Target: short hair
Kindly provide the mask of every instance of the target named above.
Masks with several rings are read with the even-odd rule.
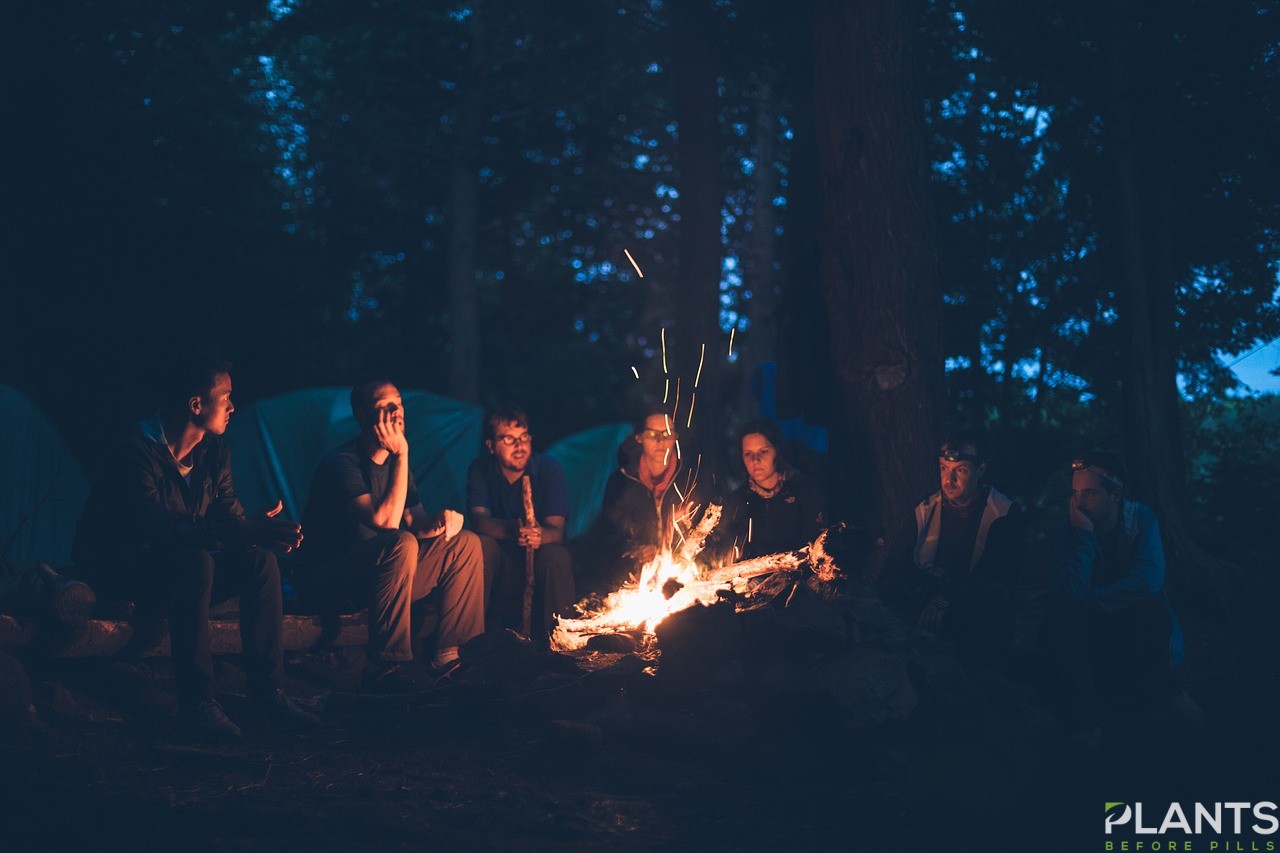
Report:
[[[1127,468],[1121,456],[1117,453],[1110,451],[1096,449],[1077,454],[1073,459],[1073,468],[1076,461],[1082,462],[1086,467],[1095,467],[1101,469],[1111,476],[1102,476],[1104,488],[1110,495],[1122,490],[1128,477]]]
[[[738,431],[738,455],[741,462],[741,443],[748,435],[760,434],[776,449],[775,470],[786,472],[790,467],[785,441],[780,429],[774,421],[762,418],[749,421]]]
[[[975,433],[961,430],[947,432],[938,447],[939,453],[945,450],[959,451],[966,446],[973,447],[977,463],[981,463],[984,459],[982,442]]]
[[[383,377],[375,377],[359,382],[350,391],[350,403],[353,415],[359,422],[362,414],[369,410],[373,406],[376,390],[388,385],[395,385],[392,381]]]
[[[160,404],[163,410],[170,412],[186,410],[189,401],[192,397],[203,396],[212,389],[219,375],[230,373],[232,366],[230,362],[212,353],[204,352],[189,352],[180,355],[169,362],[161,377]]]
[[[500,404],[492,409],[485,418],[485,438],[492,441],[495,437],[497,427],[502,424],[512,423],[528,431],[528,417],[525,411],[518,405],[509,401]]]

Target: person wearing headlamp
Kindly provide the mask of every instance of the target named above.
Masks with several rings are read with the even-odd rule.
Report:
[[[1074,737],[1093,747],[1101,741],[1102,726],[1109,714],[1132,712],[1149,708],[1177,693],[1171,673],[1184,660],[1183,634],[1165,592],[1165,561],[1157,517],[1151,508],[1125,497],[1126,468],[1118,455],[1104,451],[1078,455],[1071,463],[1072,483],[1066,523],[1061,528],[1051,567],[1051,584],[1055,599],[1047,615],[1045,627],[1047,647],[1058,669],[1065,720]]]
[[[886,601],[925,629],[955,643],[961,659],[976,667],[998,668],[1006,663],[1012,645],[1014,622],[1014,595],[1023,562],[1024,521],[1022,512],[1011,499],[982,481],[987,469],[976,437],[954,434],[941,443],[938,454],[940,489],[916,506],[895,539],[882,573],[881,591]]]

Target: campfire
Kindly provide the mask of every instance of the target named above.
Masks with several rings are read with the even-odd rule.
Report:
[[[651,645],[657,625],[672,614],[698,604],[711,605],[731,594],[736,594],[738,606],[751,606],[758,594],[776,594],[778,586],[767,582],[768,576],[783,573],[794,577],[806,564],[819,581],[830,582],[838,576],[839,570],[824,549],[828,533],[824,531],[812,544],[796,551],[770,555],[706,570],[694,561],[720,518],[721,506],[710,505],[698,526],[675,552],[668,548],[642,567],[637,577],[609,595],[596,608],[583,601],[578,608],[585,613],[581,618],[559,618],[550,638],[553,650],[568,652],[584,648],[593,636],[624,634],[640,638],[645,646]]]
[[[694,562],[722,516],[722,506],[709,504],[697,526],[687,529],[699,508],[692,503],[693,483],[687,481],[684,493],[672,482],[681,506],[665,535],[667,544],[624,585],[599,602],[589,599],[578,604],[579,618],[559,617],[549,640],[553,651],[570,652],[587,647],[593,637],[628,636],[647,650],[652,649],[656,627],[668,616],[696,605],[711,605],[729,596],[741,610],[760,605],[784,591],[793,591],[801,569],[807,565],[817,581],[827,583],[839,576],[839,569],[825,551],[827,530],[802,549],[706,569]],[[706,343],[702,343],[684,425],[691,426],[706,355]],[[667,358],[667,338],[665,326],[660,333],[664,391],[662,402],[667,405],[672,389]],[[678,420],[682,384],[677,376],[673,411],[664,415],[668,432]],[[625,254],[641,279],[645,276],[629,251]],[[728,356],[733,357],[734,328],[729,331]],[[634,365],[630,370],[638,381],[641,375]],[[678,459],[681,451],[678,439],[674,447]],[[696,483],[697,467],[690,477]]]

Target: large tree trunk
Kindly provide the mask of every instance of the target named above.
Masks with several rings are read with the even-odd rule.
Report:
[[[477,250],[479,223],[478,153],[481,149],[486,79],[486,55],[484,19],[485,5],[482,0],[472,3],[468,24],[468,55],[467,70],[461,89],[461,101],[452,149],[449,200],[450,236],[447,275],[449,303],[450,354],[450,391],[456,398],[473,402],[479,399],[480,352],[479,335],[477,268]]]
[[[677,375],[682,380],[679,425],[684,428],[702,344],[708,349],[697,393],[693,427],[720,424],[724,357],[721,346],[719,286],[720,282],[722,179],[720,160],[715,22],[711,4],[703,0],[688,0],[672,5],[673,66],[678,127],[679,208],[680,216],[678,280],[668,286],[674,288],[674,314],[668,333],[673,389]],[[708,440],[718,443],[719,438],[703,428]]]
[[[935,443],[943,391],[940,296],[933,219],[928,184],[923,107],[915,72],[921,65],[914,44],[916,31],[909,7],[887,0],[858,3],[824,0],[818,4],[815,24],[816,111],[824,213],[818,229],[820,278],[828,309],[837,387],[854,446],[833,461],[843,468],[841,509],[861,516],[873,529],[894,530],[915,502],[937,486]],[[862,483],[852,479],[859,469],[868,472]]]
[[[1192,534],[1186,490],[1176,378],[1177,351],[1174,341],[1176,271],[1151,248],[1169,249],[1172,223],[1159,207],[1167,198],[1160,168],[1168,165],[1162,133],[1168,132],[1160,99],[1169,97],[1158,60],[1168,52],[1159,40],[1169,35],[1149,21],[1139,29],[1127,3],[1118,2],[1109,6],[1107,57],[1108,88],[1107,143],[1114,188],[1114,244],[1119,273],[1118,288],[1127,348],[1122,400],[1129,477],[1126,492],[1151,505],[1159,517],[1171,579],[1201,596],[1207,593],[1221,606],[1221,596],[1213,572],[1218,563],[1199,548]],[[1143,107],[1134,101],[1131,57],[1149,65],[1154,91],[1144,88]],[[1145,161],[1156,166],[1146,182],[1139,167],[1139,149]],[[1148,131],[1140,145],[1135,133],[1140,126]],[[1134,121],[1139,112],[1148,120]]]

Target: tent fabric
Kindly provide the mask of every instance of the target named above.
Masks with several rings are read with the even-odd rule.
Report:
[[[283,501],[285,515],[300,520],[314,471],[326,453],[358,434],[346,388],[315,388],[290,393],[238,409],[225,436],[232,450],[232,465],[238,494],[247,512],[255,513]],[[427,511],[449,508],[465,511],[465,482],[469,464],[482,450],[483,412],[479,407],[422,391],[402,390],[412,469]],[[616,465],[616,449],[631,427],[612,423],[569,436],[545,451],[565,468],[570,500],[569,537],[574,537],[588,530],[598,514],[607,480]]]
[[[230,446],[237,491],[247,512],[257,513],[283,500],[287,516],[300,520],[315,468],[326,453],[358,434],[346,388],[311,388],[264,400],[237,410],[225,437]],[[0,385],[0,428],[7,439],[0,449],[0,464],[4,473],[3,498],[0,502],[0,549],[48,491],[33,518],[17,533],[5,559],[22,567],[41,559],[57,567],[69,565],[74,530],[90,490],[87,477],[49,421],[30,400],[14,389]],[[481,450],[483,414],[481,408],[424,391],[403,391],[412,467],[427,509],[465,509],[465,480],[468,466]],[[570,493],[569,535],[574,538],[589,529],[598,514],[606,482],[616,465],[616,449],[631,429],[623,423],[597,427],[563,439],[545,452],[564,466]]]
[[[262,511],[282,500],[286,516],[300,520],[315,469],[327,453],[360,432],[350,409],[348,388],[320,388],[303,390],[260,401],[236,412],[225,436],[232,450],[232,465],[238,494],[248,513]],[[479,407],[422,391],[402,390],[411,467],[426,509],[431,512],[446,508],[462,509],[465,498],[464,484],[467,466],[479,447],[482,413]]]
[[[546,455],[557,460],[564,468],[569,490],[571,514],[567,524],[566,537],[572,539],[589,531],[600,510],[608,478],[617,467],[617,447],[633,431],[629,424],[607,424],[578,433],[561,440],[546,451]]]
[[[16,566],[26,566],[40,560],[59,568],[70,564],[72,537],[89,490],[87,478],[50,422],[29,399],[15,389],[0,385],[0,433],[6,437],[0,449],[0,468],[4,476],[3,498],[0,502],[0,550],[13,537],[8,553],[0,556]],[[34,512],[31,519],[18,531],[22,520]]]

